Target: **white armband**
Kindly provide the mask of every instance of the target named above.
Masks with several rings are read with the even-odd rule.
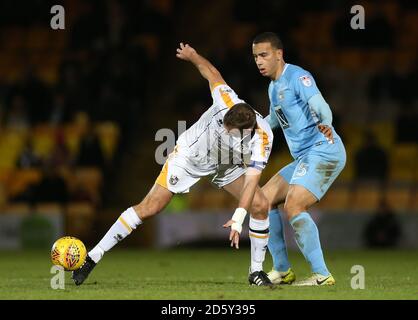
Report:
[[[242,229],[242,225],[245,219],[247,212],[244,208],[237,208],[234,213],[232,217],[232,220],[235,222],[231,225],[231,229],[236,231],[239,233],[241,233]]]

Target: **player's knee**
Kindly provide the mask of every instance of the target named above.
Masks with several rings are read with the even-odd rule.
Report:
[[[253,202],[251,210],[251,213],[254,218],[263,220],[267,218],[269,207],[269,203],[266,197],[257,197]]]
[[[283,210],[289,220],[295,216],[299,214],[304,211],[305,211],[305,209],[299,202],[294,199],[287,199],[284,205]]]

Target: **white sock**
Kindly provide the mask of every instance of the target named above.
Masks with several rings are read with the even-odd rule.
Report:
[[[88,254],[96,264],[100,261],[104,254],[106,252],[113,248],[117,243],[121,241],[133,231],[139,225],[143,223],[135,211],[131,206],[121,214],[121,215],[101,240]]]
[[[262,271],[263,269],[263,264],[267,247],[269,235],[269,219],[261,220],[255,219],[250,216],[249,229],[250,227],[249,233],[251,245],[251,272]]]

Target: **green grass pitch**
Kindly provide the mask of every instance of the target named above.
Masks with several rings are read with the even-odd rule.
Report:
[[[332,287],[302,287],[280,286],[273,289],[249,286],[247,280],[249,257],[249,248],[241,248],[240,250],[226,249],[177,249],[160,251],[150,250],[115,250],[107,254],[83,285],[79,287],[75,286],[70,278],[70,274],[66,271],[65,290],[53,290],[50,286],[51,278],[49,252],[0,252],[0,299],[161,299],[168,300],[185,299],[189,300],[202,299],[247,299],[252,300],[277,299],[418,299],[418,254],[412,251],[326,251],[326,260],[338,284]],[[309,268],[299,252],[290,252],[290,258],[298,279],[309,275]],[[365,289],[352,290],[350,283],[354,274],[350,273],[352,265],[362,265],[365,270]],[[266,271],[272,267],[271,259],[269,255],[264,266]]]

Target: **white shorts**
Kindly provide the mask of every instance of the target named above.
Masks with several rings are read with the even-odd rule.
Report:
[[[163,187],[176,194],[181,193],[188,193],[191,187],[200,180],[201,177],[212,176],[212,181],[219,189],[231,183],[246,173],[246,168],[238,165],[229,164],[227,165],[199,166],[192,162],[189,156],[180,151],[176,150],[170,154],[163,167],[155,183]]]

